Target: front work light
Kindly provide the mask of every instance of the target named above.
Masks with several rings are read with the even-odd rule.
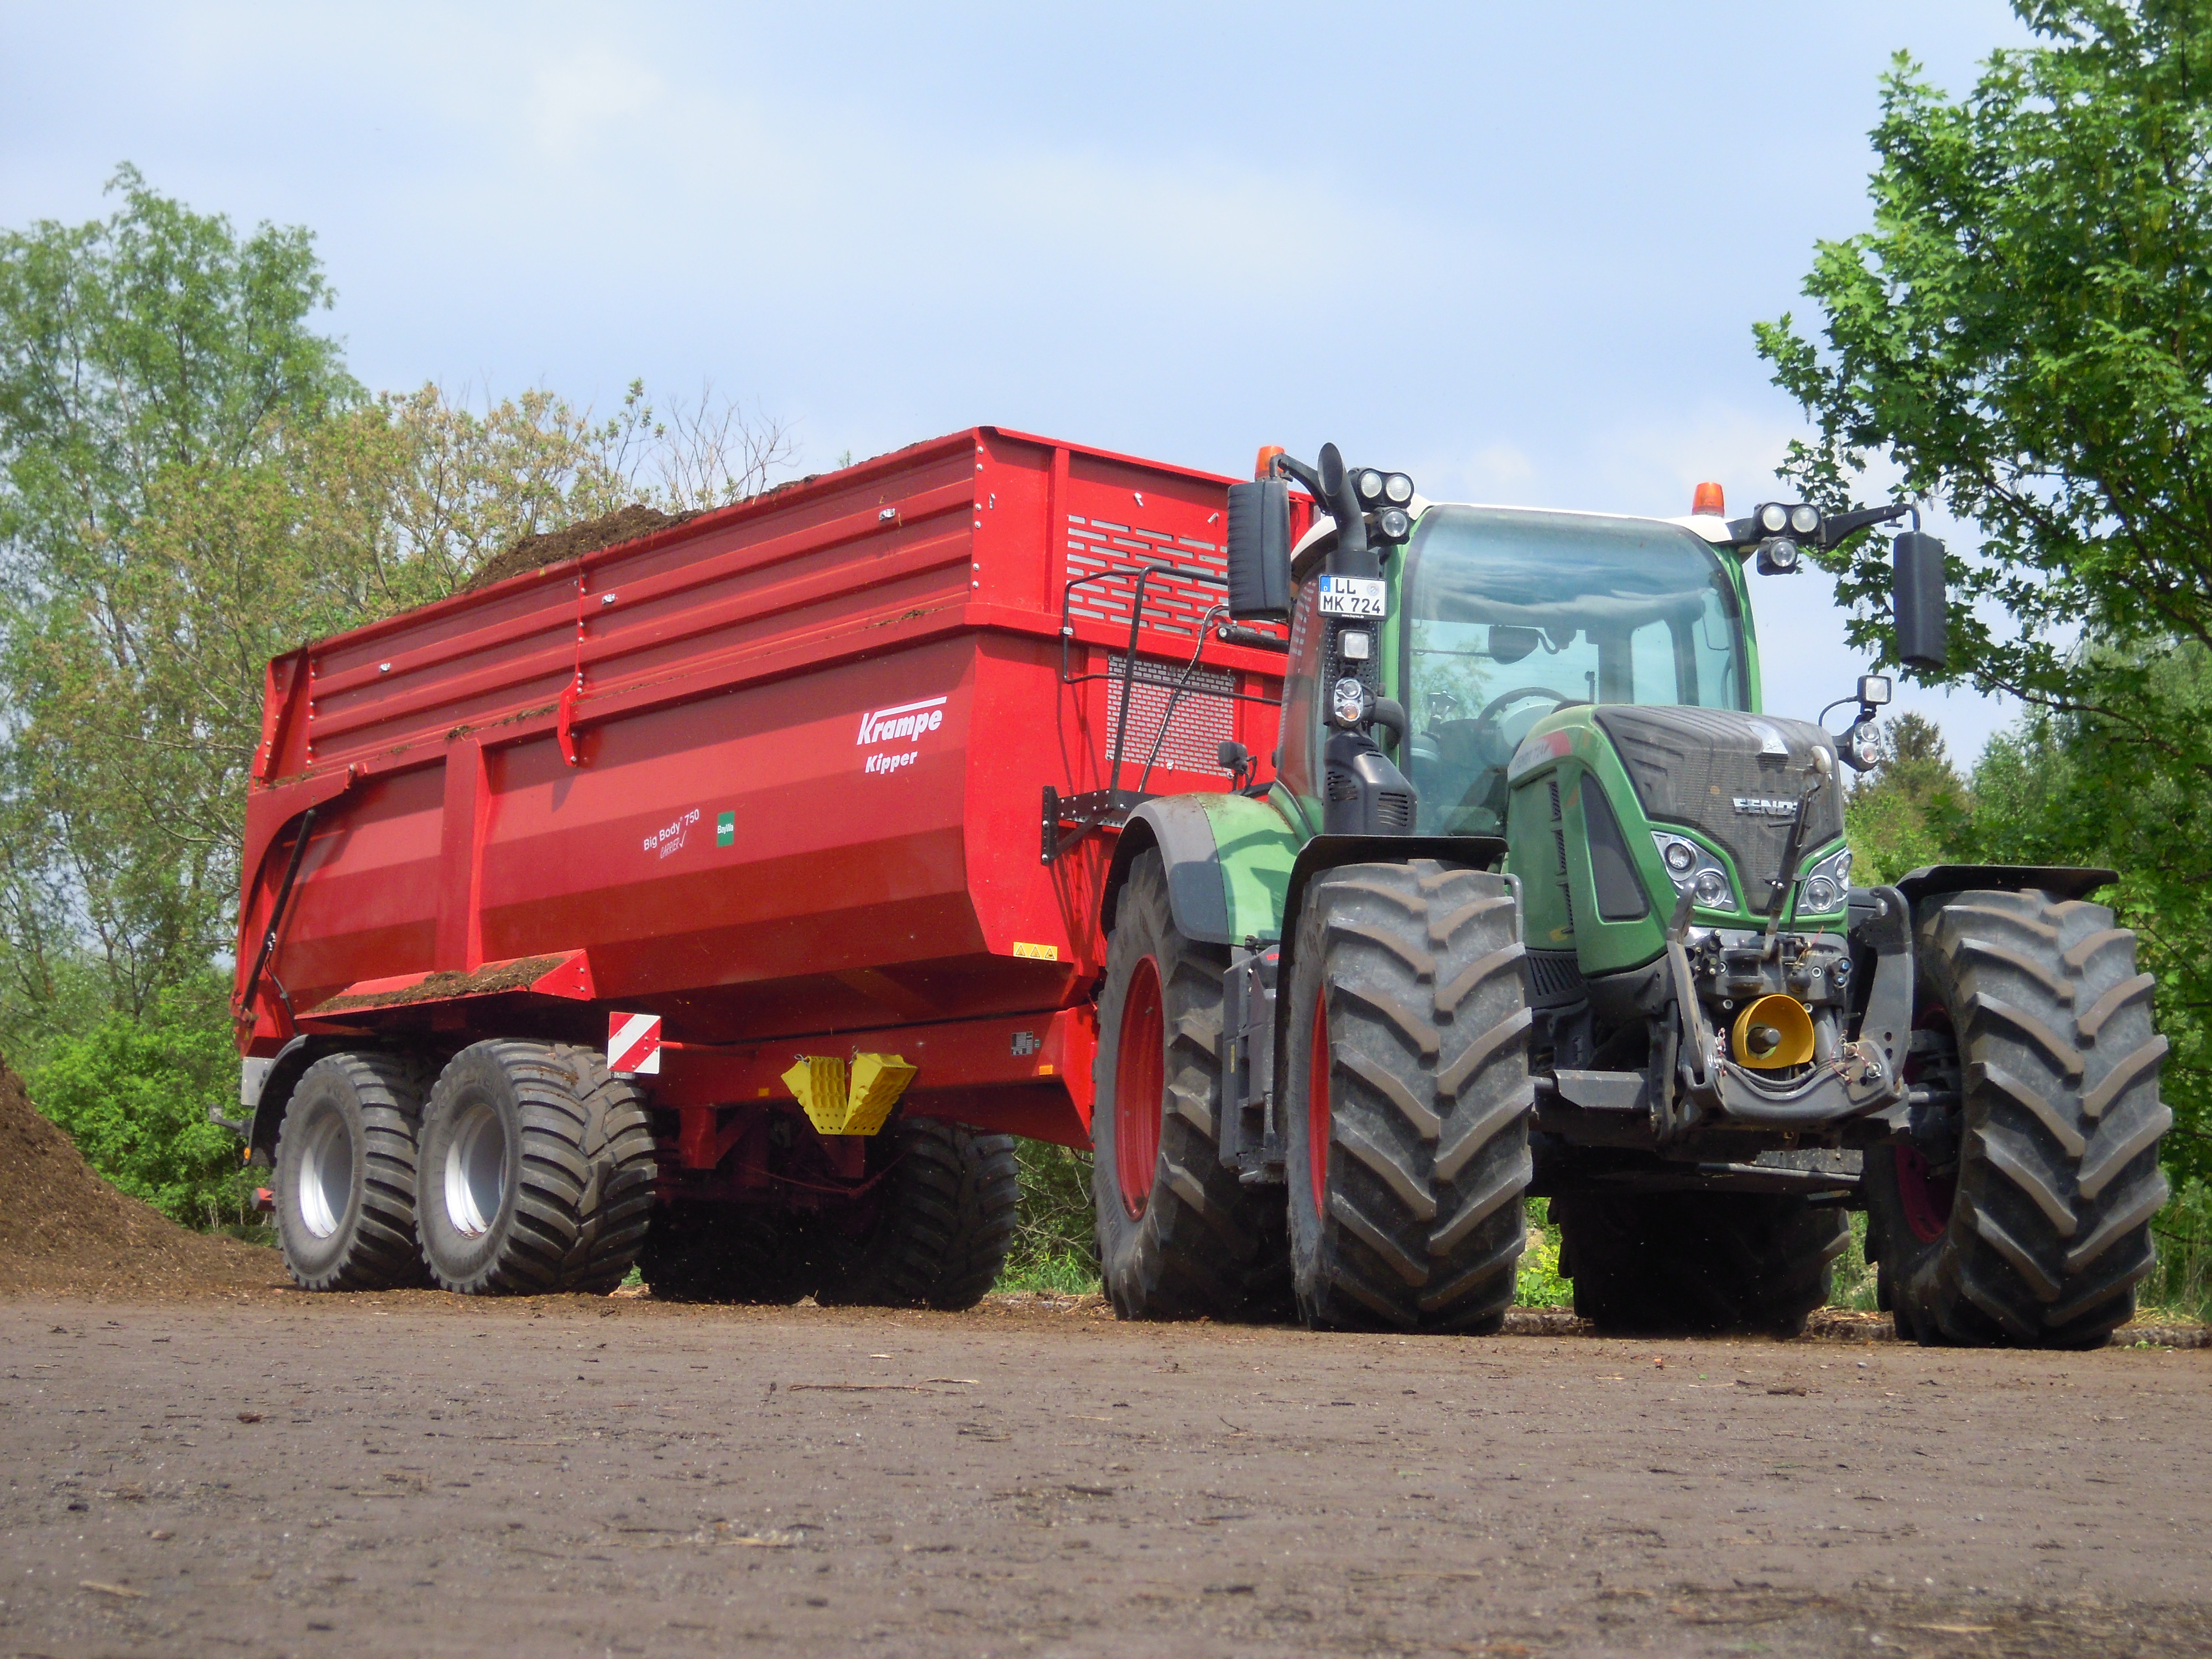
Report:
[[[1410,536],[1412,526],[1410,517],[1402,507],[1389,506],[1375,515],[1376,532],[1382,540],[1391,543],[1401,543]]]
[[[1802,504],[1790,507],[1789,514],[1790,530],[1798,537],[1813,536],[1820,528],[1820,516],[1817,509],[1809,505]]]
[[[1754,510],[1753,520],[1755,527],[1765,535],[1771,536],[1784,533],[1790,528],[1790,508],[1784,504],[1770,502],[1760,505]]]
[[[1414,492],[1413,482],[1408,476],[1401,473],[1392,473],[1386,477],[1383,487],[1385,498],[1393,504],[1402,507],[1411,503]]]
[[[1378,471],[1370,469],[1362,471],[1357,477],[1357,489],[1362,501],[1374,503],[1382,500],[1384,485],[1383,476]]]
[[[1759,574],[1767,575],[1795,574],[1800,566],[1800,548],[1796,542],[1786,536],[1766,537],[1757,546],[1756,568]]]

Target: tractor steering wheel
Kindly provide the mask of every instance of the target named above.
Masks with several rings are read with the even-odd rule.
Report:
[[[1544,712],[1548,714],[1576,699],[1547,686],[1527,685],[1509,690],[1490,700],[1474,717],[1471,724],[1476,730],[1497,721],[1503,711],[1517,702],[1534,697],[1548,698],[1553,708]]]

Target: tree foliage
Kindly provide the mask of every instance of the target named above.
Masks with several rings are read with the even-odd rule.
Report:
[[[1853,878],[1862,884],[1888,884],[1915,868],[1943,861],[1958,836],[1968,795],[1949,758],[1946,743],[1935,723],[1917,714],[1905,711],[1875,729],[1875,766],[1855,781],[1846,799],[1847,830],[1854,855]]]
[[[126,167],[112,185],[121,206],[104,222],[0,234],[0,1042],[30,1049],[108,1008],[139,1015],[228,949],[232,936],[246,774],[258,740],[264,665],[272,654],[454,592],[512,542],[640,501],[677,512],[720,505],[759,489],[792,453],[788,429],[702,393],[662,417],[638,383],[604,420],[544,389],[482,402],[429,385],[409,394],[371,397],[346,374],[338,344],[313,327],[332,298],[306,230],[263,226],[249,235],[155,193]]]
[[[2203,1168],[2209,1083],[2197,1026],[2212,994],[2212,835],[2204,805],[2212,785],[2212,4],[2204,0],[2020,0],[2036,44],[1991,55],[1970,94],[1947,98],[1901,55],[1884,84],[1869,232],[1820,246],[1804,289],[1820,310],[1818,335],[1802,334],[1790,316],[1757,328],[1758,348],[1816,422],[1817,439],[1794,446],[1787,470],[1815,498],[1834,503],[1875,460],[1895,466],[1902,491],[1942,500],[1981,532],[1978,549],[1950,560],[1953,660],[1947,677],[2020,698],[2030,718],[1976,770],[1972,823],[1937,832],[1966,855],[2027,863],[2110,863],[2124,875],[2115,897],[2160,979],[2159,1023],[2176,1048],[2165,1090],[2181,1119],[2169,1160]],[[1889,568],[1880,546],[1864,539],[1831,556],[1855,644],[1887,653]]]

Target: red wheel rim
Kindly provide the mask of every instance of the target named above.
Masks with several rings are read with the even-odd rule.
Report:
[[[1899,1142],[1894,1148],[1894,1170],[1903,1218],[1917,1241],[1924,1245],[1941,1238],[1948,1229],[1956,1189],[1956,1176],[1940,1182],[1933,1176],[1924,1154],[1909,1142]],[[1915,1030],[1952,1030],[1947,1011],[1936,1006],[1924,1010],[1915,1021]],[[1923,1068],[1921,1060],[1908,1058],[1904,1076],[1908,1085],[1919,1081]]]
[[[1332,1115],[1329,1085],[1331,1061],[1325,994],[1317,994],[1310,1037],[1307,1148],[1311,1188],[1316,1217],[1325,1212],[1328,1151]]]
[[[1151,1194],[1160,1143],[1164,1073],[1163,1011],[1159,975],[1155,960],[1148,957],[1138,962],[1126,991],[1116,1052],[1114,1139],[1117,1183],[1125,1208],[1132,1218],[1141,1217]]]
[[[1942,1237],[1948,1228],[1955,1191],[1955,1182],[1938,1182],[1931,1174],[1927,1160],[1917,1148],[1905,1142],[1894,1146],[1895,1174],[1904,1220],[1917,1242],[1925,1244]]]

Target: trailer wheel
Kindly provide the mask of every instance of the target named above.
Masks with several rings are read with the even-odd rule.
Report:
[[[1785,1194],[1563,1194],[1551,1203],[1572,1265],[1575,1312],[1606,1330],[1623,1332],[1750,1332],[1794,1336],[1830,1294],[1832,1265],[1849,1239],[1848,1220],[1843,1211]]]
[[[996,1282],[1012,1244],[1018,1207],[1019,1188],[1013,1137],[918,1117],[898,1121],[884,1137],[889,1159],[874,1216],[860,1237],[833,1239],[825,1250],[825,1272],[816,1297],[823,1304],[928,1307],[958,1311],[975,1306]]]
[[[1100,1042],[1094,1068],[1092,1185],[1103,1279],[1117,1316],[1127,1319],[1269,1317],[1282,1312],[1286,1299],[1281,1197],[1279,1189],[1245,1186],[1218,1160],[1216,1116],[1220,1099],[1223,983],[1227,951],[1186,939],[1173,925],[1164,864],[1157,849],[1135,857],[1119,899],[1099,1006]]]
[[[633,1083],[609,1073],[598,1050],[578,1046],[499,1040],[475,1043],[454,1057],[439,1077],[424,1115],[417,1180],[417,1212],[424,1258],[439,1285],[465,1294],[611,1291],[634,1265],[650,1219],[656,1168],[654,1146],[641,1094]]]
[[[288,1102],[276,1151],[276,1205],[280,1247],[289,1273],[303,1289],[313,1291],[386,1289],[428,1282],[415,1235],[416,1165],[424,1080],[422,1066],[400,1055],[345,1052],[319,1059],[302,1073]]]
[[[1285,1019],[1284,1109],[1292,1269],[1300,1316],[1314,1328],[1497,1331],[1511,1301],[1525,1236],[1523,1195],[1532,1173],[1527,1130],[1534,1095],[1525,1057],[1528,1029],[1516,900],[1506,877],[1424,861],[1346,866],[1314,879],[1298,919]]]
[[[1917,921],[1917,1027],[1948,1028],[1955,1042],[1963,1109],[1955,1147],[1905,1140],[1867,1152],[1869,1216],[1900,1334],[1929,1344],[2094,1347],[2133,1314],[2135,1286],[2154,1263],[2149,1223],[2169,1196],[2157,1149],[2172,1115],[2158,1096],[2159,1068],[2167,1044],[2152,1028],[2152,975],[2136,973],[2134,933],[2115,927],[2108,907],[2030,893],[1966,890],[1923,906]]]
[[[809,1292],[800,1246],[786,1216],[764,1207],[728,1203],[681,1200],[656,1207],[637,1261],[643,1278],[656,1299],[683,1302],[793,1304]]]

